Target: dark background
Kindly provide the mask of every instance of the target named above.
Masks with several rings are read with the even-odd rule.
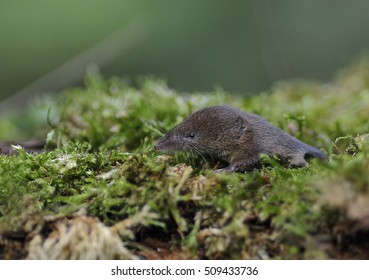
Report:
[[[352,1],[340,0],[264,0],[260,1],[222,0],[154,0],[119,1],[115,0],[66,0],[62,1],[24,0],[0,0],[0,102],[11,95],[21,104],[35,93],[52,92],[81,83],[89,65],[95,63],[106,78],[112,75],[130,77],[149,74],[166,79],[170,86],[182,91],[207,91],[219,86],[234,93],[255,93],[269,88],[276,80],[294,78],[328,80],[340,69],[369,48],[369,1],[359,0]]]

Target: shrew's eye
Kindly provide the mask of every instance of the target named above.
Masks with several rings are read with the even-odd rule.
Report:
[[[188,135],[189,138],[194,138],[195,136],[196,135],[192,132],[191,131]]]

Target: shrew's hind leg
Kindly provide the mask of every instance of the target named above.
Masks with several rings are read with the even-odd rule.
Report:
[[[289,162],[289,166],[294,168],[299,167],[303,167],[307,165],[307,161],[305,159],[305,153],[298,153],[294,155],[293,155],[290,160]]]
[[[259,156],[257,155],[252,155],[254,156],[244,157],[237,157],[232,160],[230,164],[230,165],[225,168],[225,171],[232,172],[242,172],[249,171],[259,166]]]

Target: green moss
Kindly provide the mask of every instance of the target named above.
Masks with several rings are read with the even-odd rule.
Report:
[[[234,259],[247,258],[301,259],[306,258],[368,258],[368,242],[360,237],[369,230],[368,134],[369,130],[369,77],[367,64],[360,62],[343,72],[333,83],[286,82],[277,84],[270,92],[246,98],[231,95],[221,90],[209,93],[181,94],[167,87],[162,81],[143,79],[139,88],[131,87],[116,77],[106,81],[98,76],[87,76],[86,87],[67,90],[49,104],[51,112],[49,134],[43,133],[44,138],[58,146],[55,150],[36,155],[27,153],[18,147],[19,156],[9,157],[0,154],[0,249],[5,253],[12,236],[24,236],[19,246],[25,251],[18,256],[27,256],[27,240],[42,232],[47,237],[44,224],[50,225],[46,217],[69,218],[80,212],[97,218],[107,226],[118,230],[133,254],[145,254],[150,257],[150,243],[165,244],[166,255],[184,253],[186,258]],[[259,114],[302,140],[326,150],[330,155],[329,162],[312,161],[308,167],[297,169],[286,169],[273,159],[263,158],[267,164],[261,169],[244,174],[229,174],[212,172],[210,164],[199,158],[186,154],[163,156],[153,150],[153,141],[193,112],[204,106],[225,103]],[[30,132],[22,130],[22,125],[16,126],[8,118],[0,121],[0,132],[3,138],[7,130],[15,137],[26,139]],[[34,118],[33,128],[46,123],[46,109],[44,119]],[[349,244],[354,250],[347,250],[347,240],[356,240]],[[4,258],[15,258],[15,255],[0,254]]]

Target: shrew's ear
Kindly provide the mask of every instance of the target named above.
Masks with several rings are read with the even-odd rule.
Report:
[[[243,117],[239,116],[235,121],[234,126],[232,126],[233,130],[232,133],[237,139],[241,138],[244,134],[246,132],[249,130],[250,130],[250,126],[248,122]]]

